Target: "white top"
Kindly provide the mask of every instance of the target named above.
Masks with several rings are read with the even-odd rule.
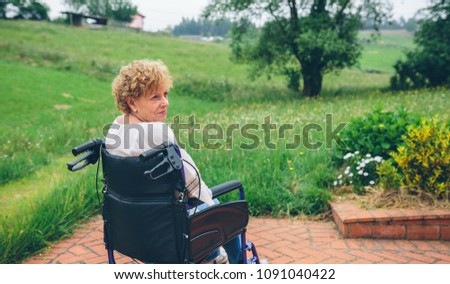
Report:
[[[166,142],[170,142],[176,145],[176,139],[172,130],[168,124],[160,122],[129,124],[123,124],[123,116],[119,116],[115,120],[108,131],[105,142],[105,146],[108,152],[114,155],[123,157],[132,156],[138,156],[142,153]],[[187,189],[189,198],[197,198],[209,205],[213,205],[212,193],[200,177],[201,190],[199,195],[199,183],[197,175],[198,170],[194,162],[189,154],[185,150],[180,148],[181,157],[183,161]],[[195,168],[190,165],[188,163],[192,164]]]

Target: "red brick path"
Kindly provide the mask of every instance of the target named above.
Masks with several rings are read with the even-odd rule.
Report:
[[[303,264],[374,263],[441,263],[450,264],[450,241],[381,240],[363,239],[343,239],[338,232],[333,222],[314,222],[286,219],[251,218],[248,230],[247,239],[254,243],[261,258],[267,259],[269,263],[286,264],[290,263]],[[90,264],[107,263],[107,255],[103,244],[102,221],[100,216],[96,216],[77,230],[73,236],[54,245],[43,253],[32,257],[24,263],[85,263]],[[119,255],[116,260],[120,263],[133,263],[130,259]]]

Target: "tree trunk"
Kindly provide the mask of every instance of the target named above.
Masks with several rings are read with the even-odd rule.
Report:
[[[303,96],[310,97],[315,97],[319,96],[322,88],[322,81],[323,77],[320,71],[314,70],[310,70],[306,68],[303,68],[302,72],[303,82]]]

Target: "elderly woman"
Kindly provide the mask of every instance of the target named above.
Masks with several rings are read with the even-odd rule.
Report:
[[[171,142],[176,144],[176,139],[168,124],[164,123],[166,119],[169,105],[169,91],[172,86],[172,79],[166,66],[162,61],[137,60],[121,68],[119,75],[115,78],[112,84],[113,95],[117,107],[123,114],[115,119],[108,132],[105,143],[106,149],[112,154],[119,156],[136,156],[165,142]],[[204,203],[203,208],[218,202],[217,200],[212,200],[212,193],[198,174],[198,170],[192,158],[184,149],[180,149],[182,159],[188,163],[184,167],[187,189],[190,197],[199,199]],[[219,249],[206,259],[206,263],[226,263],[228,253],[228,262],[233,263],[239,263],[241,257],[240,240],[239,236],[224,246],[226,253]]]

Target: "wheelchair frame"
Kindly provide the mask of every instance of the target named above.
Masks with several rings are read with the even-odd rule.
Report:
[[[180,158],[180,154],[176,145],[165,143],[155,148],[144,152],[138,157],[142,162],[157,157],[162,158],[161,162],[151,169],[144,172],[144,175],[149,179],[156,180],[177,171],[181,172],[182,178],[184,182],[183,164]],[[89,165],[95,165],[100,159],[101,154],[104,155],[101,151],[107,152],[104,146],[104,140],[97,138],[74,148],[71,153],[76,156],[84,154],[72,162],[67,163],[68,169],[73,172],[77,171]],[[243,264],[259,264],[260,262],[256,248],[253,243],[246,240],[246,226],[241,232],[241,250]],[[245,201],[245,197],[244,188],[240,181],[234,180],[210,188],[214,199],[235,190],[239,190],[239,201]],[[115,264],[114,250],[108,243],[106,229],[105,225],[104,233],[106,246],[108,257],[108,263]],[[184,205],[187,210],[202,203],[198,200],[194,199],[188,199]],[[104,186],[102,191],[105,202],[108,190],[106,182],[103,180]],[[105,217],[105,206],[102,207],[104,225],[108,221]],[[164,166],[166,170],[155,174],[155,171]],[[253,255],[247,259],[248,250]],[[185,263],[191,263],[185,257]]]

